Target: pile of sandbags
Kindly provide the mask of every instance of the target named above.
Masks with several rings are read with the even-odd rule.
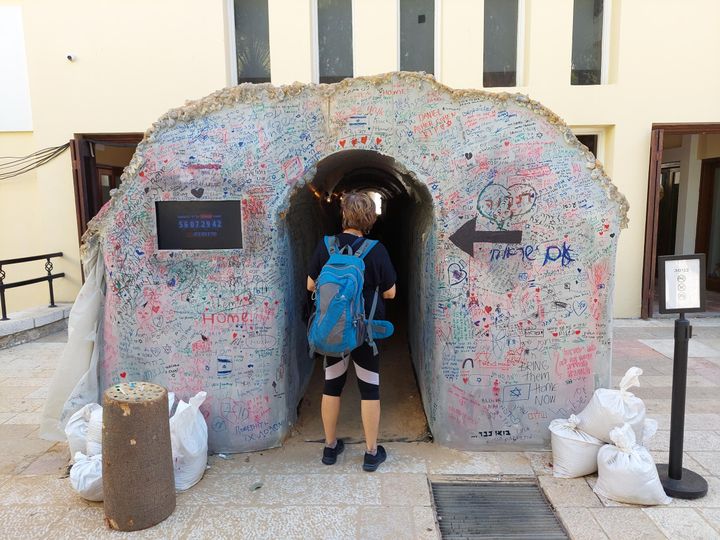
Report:
[[[206,398],[206,392],[199,392],[187,402],[180,400],[173,415],[175,400],[174,393],[168,392],[171,440],[176,490],[181,491],[187,490],[201,479],[207,466],[208,442],[207,424],[199,408]],[[103,501],[102,468],[102,425],[103,407],[96,403],[90,403],[72,415],[65,428],[70,452],[73,462],[70,472],[71,485],[83,498],[93,501]]]
[[[83,498],[93,501],[103,501],[102,466],[102,406],[96,403],[86,405],[70,417],[65,429],[70,452],[73,459],[73,463],[70,473],[70,481],[72,486]]]
[[[628,370],[620,382],[619,390],[601,388],[596,390],[590,402],[581,412],[566,419],[554,419],[550,425],[553,460],[553,476],[564,478],[575,478],[598,472],[598,481],[594,489],[596,493],[614,500],[639,504],[667,504],[670,500],[664,492],[652,457],[642,444],[650,439],[657,430],[657,421],[646,418],[645,403],[628,390],[639,385],[640,368],[634,367]]]

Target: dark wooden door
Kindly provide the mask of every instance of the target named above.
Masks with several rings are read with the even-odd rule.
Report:
[[[697,223],[695,253],[706,253],[707,269],[707,278],[706,285],[708,290],[720,291],[720,158],[704,159],[702,164]]]

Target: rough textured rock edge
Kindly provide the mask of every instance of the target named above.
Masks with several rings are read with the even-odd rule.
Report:
[[[602,165],[588,149],[580,142],[572,131],[560,117],[540,103],[521,93],[491,92],[475,89],[453,89],[436,81],[433,76],[419,72],[392,72],[372,76],[358,77],[331,84],[307,84],[296,82],[290,85],[274,86],[270,83],[256,84],[246,83],[222,89],[200,99],[186,102],[184,106],[170,110],[156,121],[145,133],[130,163],[125,169],[121,178],[123,183],[115,195],[123,194],[128,180],[135,176],[143,162],[145,148],[152,143],[156,135],[165,128],[172,128],[176,123],[189,121],[240,103],[281,101],[287,97],[296,97],[305,92],[319,93],[327,99],[329,105],[331,99],[337,92],[359,84],[383,85],[395,79],[405,80],[410,84],[430,84],[438,90],[445,92],[455,100],[477,97],[500,103],[511,101],[532,111],[555,127],[562,133],[567,144],[577,147],[586,156],[588,168],[592,170],[591,176],[603,189],[611,200],[619,206],[620,228],[627,228],[629,204],[625,196],[621,193],[605,173]],[[91,220],[82,239],[82,252],[87,248],[86,244],[93,242],[101,228],[103,218],[115,203],[116,195],[104,209]]]

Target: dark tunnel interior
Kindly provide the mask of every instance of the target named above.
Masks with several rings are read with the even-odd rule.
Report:
[[[429,434],[411,358],[411,343],[422,343],[418,318],[408,316],[420,309],[418,288],[422,286],[419,250],[431,226],[433,217],[432,200],[428,189],[392,158],[371,151],[351,150],[332,155],[318,163],[314,179],[293,194],[286,214],[289,248],[292,253],[292,286],[286,288],[293,297],[288,299],[302,316],[291,325],[291,348],[297,361],[290,364],[297,369],[301,402],[298,408],[300,432],[308,440],[315,440],[320,434],[320,425],[313,425],[312,416],[321,396],[323,375],[320,361],[309,359],[307,352],[306,327],[311,305],[309,294],[305,290],[308,263],[314,249],[323,235],[336,234],[341,231],[340,198],[347,191],[366,191],[381,205],[381,212],[368,237],[381,241],[387,248],[398,275],[396,299],[386,302],[387,318],[396,326],[395,335],[381,344],[381,398],[384,419],[381,423],[381,439],[386,440],[421,440]],[[353,437],[361,438],[359,419],[359,402],[344,405],[341,419],[347,413],[356,429]],[[343,395],[353,399],[355,381],[349,377]]]

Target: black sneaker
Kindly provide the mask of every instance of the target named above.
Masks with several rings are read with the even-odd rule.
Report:
[[[337,456],[343,452],[344,448],[344,444],[341,439],[337,439],[335,448],[332,448],[325,446],[323,452],[322,463],[328,465],[336,464]]]
[[[375,456],[367,452],[364,455],[363,470],[369,472],[373,472],[377,469],[380,464],[386,460],[387,454],[383,446],[379,445],[378,444]]]

